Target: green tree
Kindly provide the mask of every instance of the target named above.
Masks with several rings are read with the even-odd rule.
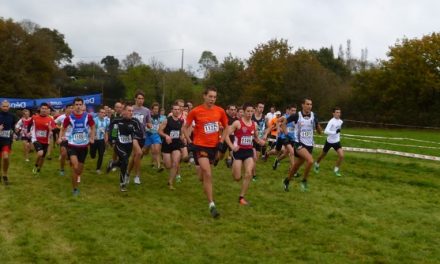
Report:
[[[104,68],[107,73],[108,74],[112,76],[117,76],[119,69],[120,63],[119,65],[119,60],[113,56],[108,55],[101,60],[101,64],[103,64]]]
[[[215,55],[210,51],[203,51],[200,58],[198,62],[200,65],[200,70],[203,71],[204,75],[205,78],[209,77],[210,72],[215,69],[218,65],[218,61]]]

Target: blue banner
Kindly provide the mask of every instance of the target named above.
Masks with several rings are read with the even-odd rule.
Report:
[[[68,104],[72,104],[74,100],[77,96],[73,96],[75,97],[52,98],[44,98],[35,100],[35,103],[38,108],[40,104],[44,102],[49,104],[52,108],[59,109],[63,108]],[[101,105],[102,103],[102,94],[93,94],[95,95],[90,95],[78,96],[79,97],[83,99],[86,106],[93,105]]]
[[[2,102],[5,100],[7,100],[10,104],[10,108],[20,109],[21,108],[33,108],[35,107],[35,103],[33,99],[28,99],[10,98],[0,98],[0,102]]]

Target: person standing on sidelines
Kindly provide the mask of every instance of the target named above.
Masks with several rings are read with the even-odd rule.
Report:
[[[213,87],[209,87],[204,90],[203,97],[204,103],[192,109],[189,113],[183,130],[188,143],[189,144],[193,143],[195,162],[197,166],[197,170],[199,177],[203,184],[204,191],[209,203],[209,209],[212,217],[216,219],[220,215],[217,211],[213,196],[212,171],[211,166],[218,157],[218,149],[220,149],[224,139],[227,136],[228,120],[225,112],[222,108],[215,105],[217,94],[217,90]],[[225,130],[221,139],[219,138],[220,134],[219,129],[221,124]],[[193,140],[190,139],[192,122],[194,121]]]
[[[141,184],[140,176],[140,172],[142,155],[142,149],[144,145],[145,141],[145,136],[146,128],[152,128],[151,119],[151,113],[149,109],[143,106],[145,98],[144,97],[144,93],[141,91],[137,91],[135,95],[135,105],[132,106],[133,112],[133,118],[135,118],[139,121],[141,125],[142,137],[138,142],[138,144],[133,144],[133,154],[129,164],[128,171],[130,175],[133,168],[135,172],[134,183],[137,184]]]
[[[231,140],[229,136],[224,139],[231,150],[231,156],[233,157],[232,170],[233,177],[236,181],[240,181],[242,166],[244,165],[245,174],[243,178],[242,186],[238,201],[242,205],[247,205],[249,204],[245,197],[246,194],[253,176],[252,171],[254,167],[254,160],[253,141],[260,145],[264,145],[265,141],[261,140],[258,135],[258,128],[256,124],[252,119],[254,108],[251,104],[243,104],[244,113],[243,117],[235,121],[229,126],[227,134],[234,134],[234,144]]]
[[[70,127],[71,131],[67,138],[68,145],[67,150],[72,169],[72,181],[73,195],[75,196],[79,195],[79,191],[78,186],[80,181],[79,178],[83,171],[89,144],[94,144],[95,134],[95,123],[92,116],[84,111],[84,101],[80,98],[75,98],[73,102],[74,111],[64,119],[59,138],[58,143],[66,139],[66,130]]]
[[[20,133],[21,139],[23,141],[24,153],[25,161],[27,162],[31,161],[29,159],[29,154],[31,147],[30,142],[31,144],[31,136],[28,129],[32,121],[32,117],[30,116],[30,112],[27,108],[23,110],[23,115],[17,123],[15,127],[16,131]]]
[[[151,148],[152,159],[153,161],[153,166],[155,166],[160,173],[163,169],[161,166],[161,158],[160,156],[162,140],[158,132],[160,126],[166,119],[166,117],[160,115],[159,110],[160,109],[159,105],[156,101],[151,107],[152,112],[151,115],[151,119],[152,127],[146,129],[146,135],[143,153],[147,156]]]
[[[302,103],[302,107],[301,111],[294,115],[290,115],[288,118],[282,117],[278,120],[283,123],[283,127],[285,127],[286,123],[295,122],[297,134],[294,153],[299,158],[295,162],[294,166],[289,169],[289,175],[284,179],[283,184],[284,190],[288,192],[289,183],[293,175],[296,174],[301,165],[306,161],[303,178],[300,184],[301,190],[305,192],[309,190],[308,185],[308,176],[313,165],[313,158],[312,154],[314,143],[313,135],[315,128],[320,135],[322,133],[322,129],[318,122],[318,118],[312,111],[312,100],[309,98],[305,98]]]
[[[10,104],[7,100],[3,100],[1,104],[0,121],[0,150],[1,154],[0,165],[0,169],[2,169],[2,179],[4,184],[7,185],[9,184],[9,179],[7,175],[9,166],[9,157],[11,150],[13,139],[13,134],[15,127],[17,121],[15,115],[9,113]]]
[[[173,184],[179,169],[181,157],[181,149],[183,137],[182,127],[184,122],[179,118],[181,109],[178,103],[174,103],[172,107],[172,115],[167,117],[167,119],[161,124],[158,132],[160,136],[164,138],[164,142],[162,144],[162,152],[164,164],[166,168],[170,170],[168,182],[168,186],[170,190],[174,190]]]
[[[53,117],[49,116],[50,110],[48,103],[41,103],[39,113],[34,115],[30,126],[31,140],[33,144],[36,151],[37,157],[35,164],[35,166],[32,171],[34,175],[38,175],[44,163],[45,158],[48,151],[50,137],[52,131],[56,126]]]
[[[67,139],[62,139],[60,142],[60,137],[58,137],[58,140],[60,148],[60,166],[59,175],[64,177],[65,173],[65,162],[68,157],[67,152],[67,148],[68,144]],[[73,110],[73,105],[71,104],[66,105],[66,106],[64,114],[63,114],[59,116],[55,119],[55,124],[59,127],[61,132],[61,128],[63,125],[64,119],[71,114]],[[71,126],[66,130],[65,135],[66,138],[70,135],[71,130]]]
[[[95,138],[94,143],[90,145],[90,155],[93,160],[96,156],[96,153],[98,153],[98,158],[96,168],[96,173],[101,175],[101,169],[104,155],[107,141],[108,141],[108,137],[106,137],[106,132],[110,123],[110,119],[106,116],[106,112],[104,108],[100,108],[98,114],[94,119],[95,125]]]
[[[343,122],[340,118],[341,116],[341,110],[338,106],[333,109],[333,117],[328,123],[324,131],[324,133],[328,135],[323,149],[320,155],[317,160],[314,164],[314,171],[319,174],[320,163],[324,158],[330,149],[331,147],[337,152],[338,158],[335,165],[334,170],[334,174],[339,177],[342,176],[339,170],[344,157],[344,152],[340,142],[340,135],[341,129]]]
[[[129,159],[133,149],[135,148],[140,148],[139,141],[143,140],[144,134],[143,134],[140,122],[135,118],[133,116],[133,107],[128,104],[124,106],[121,118],[116,118],[110,123],[109,128],[110,131],[116,128],[116,137],[111,139],[114,143],[114,149],[118,157],[118,161],[110,162],[107,168],[107,174],[114,167],[120,167],[120,191],[125,192],[128,190],[126,188],[129,182],[128,167]]]

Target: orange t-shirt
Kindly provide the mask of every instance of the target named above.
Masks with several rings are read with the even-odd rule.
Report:
[[[193,133],[194,140],[193,141],[194,145],[206,147],[216,147],[219,141],[219,135],[220,125],[225,129],[228,125],[228,120],[224,109],[214,105],[212,108],[208,108],[204,105],[200,105],[192,109],[189,113],[187,117],[186,124],[191,124],[195,122]]]
[[[278,131],[277,124],[278,119],[279,118],[275,117],[274,118],[270,120],[269,125],[271,128],[271,135],[276,137],[278,135]]]

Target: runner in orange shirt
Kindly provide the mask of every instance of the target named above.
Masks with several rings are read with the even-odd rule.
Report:
[[[203,94],[204,103],[200,106],[196,107],[189,112],[183,131],[189,144],[193,143],[194,149],[195,162],[197,166],[197,172],[201,181],[203,182],[204,191],[208,199],[210,212],[213,218],[217,218],[219,214],[216,208],[213,197],[212,176],[212,171],[211,166],[218,157],[218,149],[222,147],[223,141],[227,135],[228,129],[228,120],[225,111],[221,108],[215,105],[215,103],[217,96],[217,90],[213,87],[207,87]],[[193,141],[190,137],[190,130],[194,120],[195,125],[193,131]],[[220,126],[224,127],[222,139],[219,139],[220,133]]]

